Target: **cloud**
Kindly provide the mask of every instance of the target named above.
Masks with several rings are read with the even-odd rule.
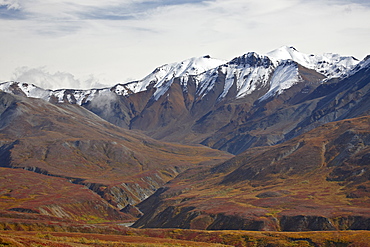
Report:
[[[13,76],[12,80],[17,81],[26,82],[34,84],[43,88],[51,89],[55,89],[54,87],[58,85],[65,85],[66,88],[71,87],[80,87],[80,82],[74,78],[73,74],[62,72],[56,72],[52,74],[46,71],[45,67],[35,68],[21,67],[16,69]]]
[[[15,70],[12,77],[12,81],[17,81],[31,83],[45,89],[59,89],[63,88],[80,89],[84,89],[93,87],[100,88],[106,86],[106,85],[100,83],[100,80],[93,75],[89,75],[85,80],[77,79],[71,73],[56,71],[58,72],[52,73],[48,72],[45,67],[34,68],[24,67],[20,67]]]
[[[28,19],[39,19],[40,21],[44,21],[48,19],[54,22],[58,20],[61,21],[79,21],[95,19],[100,20],[125,20],[135,18],[142,18],[153,10],[167,6],[176,6],[190,4],[199,4],[207,1],[204,0],[181,0],[177,1],[163,0],[152,1],[144,0],[126,0],[121,1],[117,0],[100,1],[94,0],[85,0],[74,2],[63,0],[57,1],[35,0],[0,0],[0,9],[2,14],[0,18],[4,18],[4,16],[12,16],[17,17],[13,14],[17,13],[20,16],[27,16]]]
[[[16,10],[20,9],[20,5],[18,0],[0,0],[0,6],[4,6],[9,10]]]
[[[24,19],[27,17],[21,13],[21,8],[19,2],[16,0],[0,0],[0,19],[8,19],[13,20],[20,19]]]
[[[93,108],[104,109],[104,110],[107,115],[107,116],[112,115],[108,113],[114,111],[114,106],[111,104],[117,102],[117,95],[114,93],[110,91],[103,91],[96,95],[95,96],[91,102],[91,104]]]
[[[347,0],[332,0],[328,1],[329,3],[330,4],[337,4],[346,5],[353,4],[357,4],[365,6],[370,7],[370,2],[367,0],[349,0],[351,1]]]
[[[27,28],[28,31],[32,31],[39,35],[62,36],[73,34],[87,28],[91,28],[91,24],[94,25],[93,21],[113,21],[138,20],[144,19],[149,16],[158,9],[167,6],[172,6],[188,4],[194,4],[204,2],[201,0],[189,0],[171,1],[167,0],[157,1],[152,1],[128,0],[124,1],[114,0],[103,1],[91,0],[83,0],[76,2],[62,0],[58,1],[34,0],[0,0],[0,19],[11,20],[27,20],[23,24],[22,28]]]
[[[125,82],[129,78],[140,79],[162,64],[180,61],[191,57],[209,54],[213,57],[224,59],[230,59],[250,51],[264,53],[284,45],[292,45],[302,52],[311,53],[333,52],[362,58],[369,52],[367,43],[370,38],[370,8],[368,0],[314,0],[310,1],[298,0],[206,0],[181,0],[177,1],[163,0],[81,0],[77,1],[17,0],[0,0],[0,53],[3,57],[0,61],[0,78],[27,78],[50,87],[85,87],[90,82],[91,86],[102,85],[113,85],[118,82]],[[14,76],[12,71],[26,65],[22,76]]]

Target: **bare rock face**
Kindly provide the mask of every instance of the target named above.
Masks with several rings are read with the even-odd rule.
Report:
[[[335,230],[337,229],[329,219],[325,217],[321,216],[310,216],[299,215],[295,216],[283,216],[280,220],[280,226],[282,231],[322,231]]]

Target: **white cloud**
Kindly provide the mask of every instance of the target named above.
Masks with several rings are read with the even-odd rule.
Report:
[[[58,72],[52,73],[48,72],[45,67],[34,68],[24,67],[18,67],[15,71],[12,77],[11,81],[17,81],[31,83],[36,85],[45,89],[58,89],[63,88],[84,89],[88,88],[95,87],[99,88],[105,86],[99,82],[99,79],[94,77],[93,75],[89,75],[86,79],[82,80],[80,79],[76,79],[74,75],[70,74],[71,73],[56,71]]]
[[[100,1],[96,0],[84,0],[72,2],[63,0],[0,0],[0,11],[7,14],[0,18],[0,78],[11,78],[18,67],[27,66],[21,79],[33,78],[35,82],[55,87],[59,85],[64,87],[96,85],[113,85],[118,82],[125,82],[130,78],[141,79],[158,66],[192,57],[208,54],[217,58],[230,59],[249,51],[264,53],[284,45],[292,45],[303,52],[312,53],[332,52],[355,56],[361,59],[369,52],[367,42],[370,38],[370,7],[368,1],[360,0],[347,1],[341,0],[312,1],[294,0],[222,0],[207,1],[187,0],[172,1],[168,0],[127,0],[123,1],[115,0]],[[16,12],[1,10],[1,5],[13,8]],[[92,81],[88,79],[91,74]]]

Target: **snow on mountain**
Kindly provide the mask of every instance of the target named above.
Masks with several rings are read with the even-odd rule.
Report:
[[[236,99],[245,97],[261,87],[269,87],[268,92],[259,99],[264,100],[277,94],[281,93],[295,84],[301,81],[297,65],[297,63],[307,68],[312,69],[326,76],[326,79],[345,76],[352,69],[357,65],[359,61],[352,57],[344,57],[337,54],[326,53],[322,55],[309,55],[299,52],[293,47],[285,46],[270,52],[266,55],[260,55],[254,52],[250,52],[235,58],[231,61],[209,71],[203,73],[196,76],[197,85],[198,87],[197,96],[201,98],[213,89],[217,79],[218,70],[226,76],[223,92],[219,96],[218,100],[223,99],[228,93],[233,84],[236,84],[237,92]]]
[[[197,81],[203,81],[196,95],[201,98],[213,89],[217,79],[216,72],[218,70],[226,76],[223,92],[219,95],[218,99],[219,101],[225,97],[234,83],[236,84],[237,92],[236,98],[239,99],[251,94],[256,90],[265,87],[269,87],[269,90],[266,95],[262,96],[261,100],[266,99],[289,88],[300,80],[296,63],[283,60],[282,61],[272,60],[266,56],[260,55],[254,52],[250,52],[239,57],[234,58],[233,60],[209,72],[197,76]]]
[[[0,84],[0,90],[7,92],[14,92],[17,90],[24,93],[28,97],[41,98],[48,101],[55,97],[59,103],[68,102],[78,104],[80,105],[91,100],[101,94],[105,94],[111,92],[121,96],[125,96],[147,90],[148,86],[152,85],[157,89],[153,95],[153,99],[156,100],[166,92],[173,82],[173,79],[177,77],[182,77],[182,82],[185,87],[189,76],[200,74],[225,63],[227,60],[220,60],[212,58],[209,56],[205,56],[201,57],[196,57],[177,63],[166,64],[157,68],[150,74],[140,81],[136,81],[123,84],[118,84],[111,88],[107,88],[86,90],[61,89],[59,90],[45,90],[31,84],[25,83],[8,82]]]
[[[370,68],[370,55],[368,55],[368,56],[364,58],[361,62],[357,64],[355,68],[351,71],[350,72],[348,75],[349,76],[354,74],[363,69],[367,69]]]
[[[81,90],[77,90],[65,89],[51,91],[49,97],[49,101],[51,97],[55,97],[58,101],[58,103],[68,102],[71,103],[81,105],[89,101],[102,94],[107,93],[111,93],[111,89],[109,88],[104,88],[100,89]]]
[[[211,58],[209,55],[201,57],[194,57],[183,61],[178,63],[165,64],[157,68],[150,74],[143,79],[142,80],[120,85],[115,88],[115,93],[119,95],[127,95],[131,93],[136,93],[141,92],[147,90],[148,86],[153,85],[157,89],[153,96],[153,100],[158,100],[169,88],[173,82],[173,78],[182,77],[182,82],[186,87],[187,80],[189,76],[193,75],[197,75],[214,68],[217,67],[226,62],[226,60],[222,60]]]
[[[202,56],[204,57],[193,58],[177,63],[167,64],[157,68],[152,73],[136,84],[132,91],[135,93],[146,90],[146,89],[150,84],[154,84],[154,87],[157,89],[152,98],[156,100],[166,92],[173,82],[173,79],[177,77],[182,77],[182,82],[185,87],[189,76],[193,75],[197,75],[217,67],[226,62],[225,60],[214,59],[209,56]]]
[[[1,90],[5,92],[18,92],[18,94],[22,94],[27,97],[40,98],[45,100],[49,100],[50,90],[46,90],[38,87],[32,84],[24,83],[5,82],[7,83],[1,83],[0,86],[0,90]]]
[[[266,86],[270,75],[273,71],[274,67],[271,60],[268,57],[259,55],[253,52],[251,52],[239,57],[235,58],[222,68],[223,73],[226,74],[225,87],[223,93],[218,97],[221,99],[226,96],[233,83],[236,82],[237,90],[238,92],[236,98],[240,98],[244,97],[249,94],[250,94],[261,86]]]
[[[336,77],[343,77],[360,62],[356,58],[349,56],[340,56],[339,54],[325,53],[322,55],[316,55],[312,54],[310,55],[302,53],[293,47],[284,46],[268,53],[267,52],[267,56],[271,58],[279,61],[286,60],[292,60],[307,68],[316,70],[318,72],[328,77],[328,79]]]
[[[19,94],[27,97],[38,98],[48,101],[51,101],[61,103],[69,102],[70,103],[82,105],[84,103],[91,100],[98,95],[104,92],[111,92],[110,88],[95,89],[87,90],[60,89],[58,90],[49,90],[40,88],[32,84],[19,82],[9,81],[11,82],[5,82],[0,84],[0,90],[8,93]]]
[[[276,69],[273,74],[271,78],[269,91],[263,96],[258,100],[262,101],[277,94],[281,94],[284,90],[288,89],[295,84],[301,80],[301,79],[299,75],[297,64],[287,61],[285,63],[281,63]]]
[[[194,81],[195,79],[197,91],[196,89],[196,95],[201,98],[209,92],[213,88],[218,75],[217,70],[218,72],[218,68],[214,68],[216,69],[209,70],[201,74],[195,76]],[[184,90],[187,90],[186,83],[185,86]],[[223,65],[219,66],[222,67],[223,67]]]
[[[221,100],[226,97],[232,86],[235,84],[237,90],[236,99],[245,97],[251,94],[256,90],[260,88],[267,88],[267,93],[259,99],[263,100],[280,93],[301,81],[297,64],[316,71],[324,75],[329,79],[335,77],[343,77],[349,74],[349,71],[360,66],[358,60],[352,57],[344,57],[337,54],[326,53],[322,55],[310,55],[299,52],[293,47],[284,46],[264,55],[260,55],[254,52],[250,52],[235,58],[228,62],[224,60],[215,59],[208,56],[196,57],[177,63],[166,64],[157,68],[150,74],[141,80],[122,84],[118,84],[110,88],[106,88],[86,90],[60,89],[62,90],[45,90],[31,84],[8,82],[0,84],[0,89],[7,92],[19,93],[23,92],[24,96],[39,98],[49,101],[60,102],[68,102],[81,105],[101,95],[115,94],[121,96],[128,96],[135,93],[145,91],[149,88],[155,88],[155,92],[152,96],[152,100],[157,100],[166,93],[176,78],[178,78],[183,90],[187,92],[187,84],[191,75],[196,83],[196,94],[198,98],[202,98],[212,90],[217,82],[219,74],[224,74],[225,78],[224,88],[217,100]],[[365,66],[363,62],[361,66]]]

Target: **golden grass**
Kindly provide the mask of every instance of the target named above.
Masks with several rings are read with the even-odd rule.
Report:
[[[315,232],[272,232],[268,231],[264,232],[240,231],[209,231],[193,230],[171,229],[148,229],[142,230],[134,229],[119,234],[72,233],[68,232],[13,231],[0,231],[0,246],[49,246],[53,247],[61,246],[65,247],[72,246],[144,246],[152,247],[163,246],[213,246],[217,247],[226,246],[267,246],[271,247],[306,246],[340,246],[363,247],[370,246],[370,231],[337,231]]]

